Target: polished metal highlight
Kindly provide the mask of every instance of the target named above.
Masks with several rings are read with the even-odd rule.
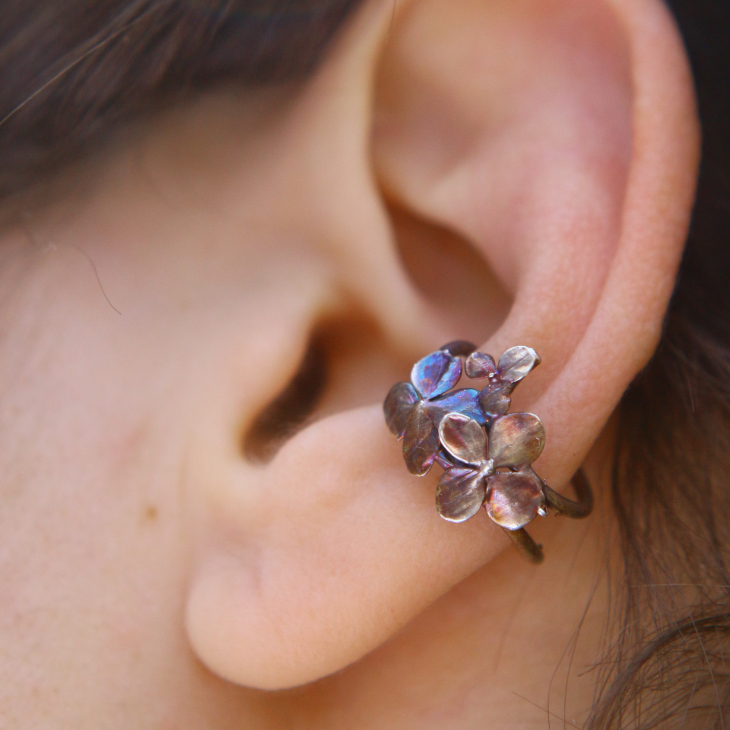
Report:
[[[537,516],[546,516],[551,508],[556,514],[577,518],[587,517],[592,512],[593,498],[589,483],[581,471],[574,476],[573,484],[578,500],[571,500],[552,490],[530,467],[544,449],[546,435],[544,426],[536,415],[528,413],[508,413],[513,390],[540,362],[540,356],[530,347],[519,346],[508,349],[496,363],[490,355],[476,351],[476,346],[466,341],[454,341],[418,361],[412,368],[410,382],[400,382],[392,387],[383,405],[387,426],[403,443],[403,456],[409,471],[416,476],[424,476],[436,461],[444,470],[437,485],[436,504],[440,516],[451,522],[462,522],[474,516],[482,506],[493,521],[505,530],[527,558],[536,563],[543,562],[543,552],[524,529]],[[473,380],[487,379],[487,384],[480,390],[465,388],[453,390],[463,373]]]

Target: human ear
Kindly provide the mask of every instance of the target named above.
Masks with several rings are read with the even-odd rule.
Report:
[[[323,66],[272,126],[281,136],[263,159],[292,173],[277,189],[277,204],[287,207],[299,230],[322,235],[335,278],[388,336],[389,356],[401,363],[419,341],[435,349],[446,339],[470,334],[457,329],[470,312],[446,311],[448,298],[431,297],[411,286],[394,251],[399,237],[405,259],[417,258],[421,231],[447,246],[452,239],[464,240],[495,275],[494,289],[508,298],[508,316],[484,333],[482,349],[497,356],[511,345],[528,345],[541,353],[543,364],[519,389],[514,409],[533,411],[544,421],[549,439],[536,468],[555,487],[562,490],[605,426],[628,384],[650,357],[658,341],[691,213],[698,158],[698,134],[691,79],[679,36],[664,6],[657,0],[483,2],[479,0],[414,0],[400,4],[392,21],[390,3],[367,3],[342,35]],[[189,508],[195,538],[186,617],[190,642],[210,670],[241,684],[272,690],[309,682],[348,666],[389,638],[454,585],[507,549],[508,542],[482,515],[458,526],[441,521],[433,506],[435,477],[414,480],[403,467],[399,447],[385,428],[379,398],[373,394],[372,406],[335,411],[294,434],[267,465],[252,465],[227,445],[206,445],[191,457]],[[256,425],[256,412],[232,419],[229,436]],[[298,159],[317,150],[319,166],[300,164],[303,178],[296,183]],[[373,271],[385,272],[396,289],[385,291]],[[272,377],[266,400],[275,400],[281,382]],[[391,214],[393,235],[382,223]]]

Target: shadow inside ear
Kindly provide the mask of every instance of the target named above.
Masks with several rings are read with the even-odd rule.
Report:
[[[487,261],[469,240],[450,229],[422,217],[401,206],[388,205],[400,259],[413,285],[436,310],[449,331],[474,342],[484,342],[500,327],[509,313],[511,298]]]
[[[300,366],[286,387],[265,408],[256,418],[243,438],[243,452],[246,459],[253,464],[264,464],[270,462],[284,443],[306,424],[320,401],[328,381],[328,356],[323,337],[316,331],[311,337]]]

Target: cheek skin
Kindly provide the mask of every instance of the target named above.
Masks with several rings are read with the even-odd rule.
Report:
[[[16,246],[25,276],[8,290],[3,316],[8,330],[0,352],[3,388],[0,416],[2,487],[0,585],[4,597],[0,620],[4,658],[0,665],[0,685],[9,689],[25,725],[37,713],[49,714],[62,727],[85,727],[82,719],[99,716],[120,697],[137,697],[151,727],[179,715],[205,723],[229,710],[206,707],[213,680],[193,661],[181,626],[191,538],[184,510],[190,444],[202,428],[226,430],[225,444],[234,453],[240,431],[268,397],[289,379],[313,321],[334,302],[331,286],[313,256],[298,249],[297,243],[266,247],[255,233],[226,238],[211,226],[209,248],[196,245],[197,222],[176,215],[168,231],[163,226],[170,213],[143,195],[121,207],[110,189],[64,227],[31,221],[32,244],[23,233],[6,243]],[[86,250],[95,262],[106,293],[120,315],[105,301],[88,261],[76,247]],[[23,681],[3,674],[17,665],[26,667]],[[40,699],[34,698],[35,686],[45,687]],[[288,360],[272,356],[283,351],[292,353]]]
[[[108,160],[86,195],[30,215],[20,230],[5,236],[4,251],[15,251],[3,271],[13,278],[3,312],[9,333],[0,345],[3,407],[0,411],[4,508],[0,515],[3,538],[0,590],[12,598],[0,612],[0,632],[7,661],[0,662],[0,704],[6,691],[24,724],[40,715],[53,717],[59,725],[82,728],[86,718],[102,717],[121,698],[135,698],[133,708],[119,714],[120,727],[135,726],[138,712],[149,725],[229,727],[226,717],[253,718],[264,712],[271,727],[277,713],[249,693],[209,674],[192,654],[183,626],[185,597],[198,533],[206,521],[194,496],[202,487],[213,494],[230,475],[231,462],[251,473],[241,456],[241,437],[258,413],[292,379],[314,324],[362,307],[343,285],[336,254],[324,255],[319,236],[283,229],[276,218],[267,229],[262,226],[261,191],[249,210],[233,192],[253,183],[212,174],[225,150],[235,149],[241,130],[211,101],[211,140],[196,140],[216,153],[192,161],[173,187],[165,175],[152,186],[140,158],[156,161],[155,172],[175,171],[181,162],[167,134],[145,138],[141,144]],[[324,395],[320,415],[379,400],[406,366],[384,350],[382,329],[371,324],[365,343],[371,361],[360,357],[359,320],[335,338],[330,386]],[[384,279],[378,301],[415,299],[403,284]],[[427,340],[446,341],[447,335],[410,329],[419,352]],[[276,185],[268,207],[286,209]],[[27,678],[11,682],[15,666],[27,666]],[[240,101],[221,103],[228,116],[238,113]],[[38,700],[36,686],[46,688]]]

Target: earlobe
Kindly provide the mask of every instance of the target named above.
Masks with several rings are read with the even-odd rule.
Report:
[[[388,203],[408,216],[465,239],[492,269],[512,301],[508,316],[480,349],[498,355],[513,345],[527,344],[539,352],[544,363],[516,397],[513,410],[531,410],[543,419],[549,438],[538,471],[559,489],[580,465],[626,388],[653,351],[670,294],[690,214],[697,166],[698,137],[690,79],[678,34],[660,0],[602,2],[523,0],[508,3],[467,0],[414,0],[399,7],[391,29],[390,4],[383,4],[379,25],[380,50],[348,59],[355,84],[376,77],[371,100],[373,170],[383,196],[372,207],[383,214]],[[349,665],[381,644],[453,586],[509,547],[502,535],[479,516],[459,526],[442,521],[434,509],[435,478],[411,479],[384,423],[380,404],[388,389],[371,406],[337,413],[300,430],[263,469],[240,460],[226,470],[233,476],[211,496],[201,489],[190,504],[198,539],[187,605],[187,629],[194,651],[214,672],[245,685],[273,689],[310,682]],[[358,301],[389,331],[380,282],[361,276]],[[345,288],[362,272],[340,265],[366,256],[368,251],[346,252],[347,235],[331,262]],[[323,172],[307,189],[347,199],[348,181]],[[362,241],[362,214],[350,238]],[[313,111],[325,96],[306,100]],[[436,333],[415,320],[413,330]]]

